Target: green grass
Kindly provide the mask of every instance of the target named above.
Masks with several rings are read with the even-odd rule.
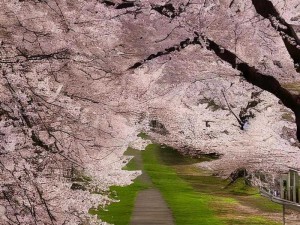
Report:
[[[157,144],[152,144],[147,146],[146,151],[140,151],[130,148],[124,153],[135,157],[122,169],[131,170],[144,170],[143,175],[139,176],[131,185],[123,187],[114,186],[110,188],[111,197],[119,201],[108,206],[104,210],[100,207],[90,210],[90,214],[97,214],[104,221],[118,225],[126,225],[130,223],[130,219],[134,206],[135,199],[138,192],[145,189],[153,186],[159,189],[171,210],[176,224],[179,225],[267,225],[279,225],[280,223],[275,222],[261,215],[262,213],[269,214],[281,211],[281,207],[265,198],[261,197],[257,189],[253,187],[248,186],[243,179],[238,179],[233,185],[228,186],[229,181],[213,176],[210,172],[197,168],[193,164],[199,162],[213,160],[205,155],[198,158],[193,158],[181,155],[176,151],[169,147]],[[241,204],[249,208],[259,210],[260,214],[257,211],[251,212],[240,211]],[[151,181],[144,175],[146,173],[151,177]]]
[[[226,201],[231,202],[238,201],[243,204],[260,210],[265,213],[281,212],[281,206],[261,196],[259,192],[258,188],[247,185],[244,179],[242,178],[237,179],[234,183],[228,186],[229,181],[212,175],[212,173],[207,171],[201,170],[190,163],[212,160],[206,156],[202,156],[198,159],[187,157],[183,157],[177,152],[167,147],[164,152],[163,150],[159,153],[160,159],[164,164],[171,165],[176,171],[177,175],[192,185],[194,189],[199,191],[213,196],[216,198],[225,197]],[[172,165],[170,163],[173,161]]]
[[[260,210],[263,212],[268,213],[281,213],[282,211],[282,206],[273,202],[268,199],[263,197],[258,193],[255,193],[257,194],[246,196],[238,196],[237,199],[242,202],[246,202],[246,205]]]
[[[273,223],[266,219],[262,218],[258,216],[250,216],[242,220],[234,218],[231,218],[227,220],[228,224],[233,225],[281,225],[281,223]]]
[[[144,132],[140,132],[137,136],[145,140],[148,140],[150,137],[145,133]]]
[[[110,187],[110,197],[118,201],[109,205],[103,209],[103,208],[99,206],[98,209],[90,209],[89,213],[94,215],[97,214],[102,220],[112,224],[121,225],[129,225],[131,216],[134,207],[134,203],[138,192],[148,188],[149,184],[144,181],[139,177],[134,180],[134,182],[128,186],[120,187],[122,186],[114,186]],[[139,158],[140,158],[140,151],[132,149],[133,148],[128,148],[124,155],[129,155],[136,156],[122,169],[129,170],[140,170],[141,166]]]
[[[221,220],[217,218],[213,211],[210,209],[209,205],[211,198],[209,195],[196,192],[191,185],[179,177],[177,175],[175,171],[169,166],[162,164],[156,156],[159,153],[156,151],[161,151],[160,146],[156,144],[152,144],[147,146],[146,151],[142,151],[142,157],[144,161],[144,170],[148,173],[151,178],[154,185],[156,187],[160,190],[164,198],[171,209],[175,220],[176,224],[185,225],[200,225],[218,225],[225,224]]]
[[[193,165],[192,163],[209,160],[205,156],[198,159],[181,156],[178,152],[167,147],[153,144],[148,146],[142,154],[144,162],[144,169],[150,176],[155,187],[159,189],[172,211],[176,224],[181,225],[187,224],[188,225],[198,224],[205,225],[216,225],[220,224],[235,225],[241,224],[254,225],[258,224],[263,225],[276,225],[281,224],[264,217],[256,215],[256,213],[251,214],[240,212],[238,207],[242,204],[254,209],[258,209],[262,213],[266,213],[280,212],[280,206],[260,196],[257,188],[248,186],[243,179],[239,179],[232,185],[227,187],[228,181],[214,176],[206,171],[200,170]]]
[[[130,219],[134,205],[134,203],[136,196],[139,191],[147,188],[147,184],[146,186],[143,182],[136,180],[138,181],[136,181],[130,185],[125,187],[115,186],[111,187],[110,190],[111,193],[116,193],[115,199],[120,201],[117,203],[113,203],[108,206],[104,209],[100,207],[97,208],[99,209],[92,209],[91,208],[90,213],[94,215],[97,214],[102,220],[107,222],[110,223],[118,225],[128,225],[130,221]]]

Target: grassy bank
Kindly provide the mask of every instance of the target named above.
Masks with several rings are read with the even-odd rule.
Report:
[[[100,207],[97,209],[91,209],[90,213],[94,215],[97,214],[102,220],[112,224],[121,225],[129,225],[131,216],[134,205],[134,202],[138,192],[145,189],[151,185],[141,176],[135,179],[133,183],[128,186],[122,187],[118,186],[114,186],[110,187],[111,197],[119,202],[110,204],[104,209]],[[141,156],[140,151],[128,148],[124,155],[130,155],[135,157],[122,169],[129,170],[141,170],[142,168]]]
[[[203,156],[197,159],[182,156],[176,151],[168,147],[157,144],[152,144],[147,146],[146,151],[140,151],[129,148],[125,154],[135,156],[123,169],[130,170],[143,170],[143,175],[139,176],[131,185],[124,187],[111,187],[110,192],[115,193],[112,197],[120,201],[110,205],[104,209],[100,208],[92,210],[89,213],[96,214],[103,220],[116,225],[126,225],[130,223],[130,219],[134,206],[134,202],[138,192],[145,189],[153,186],[159,189],[171,210],[177,225],[259,225],[278,225],[282,223],[272,221],[272,216],[281,211],[279,206],[260,196],[257,189],[246,185],[244,180],[240,179],[232,185],[227,187],[228,181],[216,177],[204,170],[200,170],[192,164],[213,159]]]
[[[209,209],[210,196],[204,194],[198,193],[194,191],[192,186],[182,179],[178,177],[176,173],[171,167],[162,164],[159,160],[157,156],[160,150],[160,146],[155,144],[147,145],[146,151],[142,152],[142,156],[144,163],[144,169],[150,176],[155,187],[159,189],[173,213],[176,224],[185,225],[206,225],[211,224],[215,225],[224,224],[222,221],[217,218],[213,211]]]
[[[142,156],[144,164],[144,169],[150,176],[155,187],[159,189],[167,202],[173,213],[177,225],[191,225],[195,224],[207,225],[230,224],[237,225],[241,224],[254,225],[279,225],[280,223],[272,221],[267,215],[274,212],[280,212],[279,206],[260,196],[257,189],[247,186],[243,180],[239,180],[233,185],[227,188],[228,181],[212,176],[192,165],[195,161],[208,160],[207,158],[199,159],[193,159],[179,155],[176,151],[166,147],[161,150],[162,146],[155,144],[147,146],[146,151],[142,152]]]

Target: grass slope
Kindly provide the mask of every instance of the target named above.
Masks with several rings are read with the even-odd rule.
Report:
[[[279,206],[260,196],[257,189],[246,185],[244,181],[240,179],[233,185],[227,188],[228,181],[206,174],[191,164],[202,159],[192,159],[188,157],[183,157],[177,152],[167,147],[162,148],[162,146],[155,144],[147,145],[146,151],[142,152],[142,156],[144,163],[144,169],[150,176],[155,187],[159,189],[172,211],[177,225],[218,225],[220,224],[233,225],[245,224],[250,225],[277,225],[281,224],[259,215],[256,215],[256,212],[240,212],[238,208],[242,203],[263,213],[268,214],[272,212],[280,212]],[[202,160],[208,160],[206,157]]]
[[[209,204],[211,197],[208,195],[199,193],[194,190],[192,186],[182,179],[178,177],[175,171],[170,167],[166,165],[161,164],[156,156],[157,152],[155,151],[160,151],[160,146],[156,144],[152,144],[147,146],[146,151],[142,151],[142,156],[144,163],[144,170],[148,173],[151,178],[153,183],[161,192],[167,203],[171,209],[175,220],[176,224],[185,225],[217,225],[226,224],[216,217],[216,216],[212,210],[210,210]]]
[[[100,207],[97,209],[91,209],[89,213],[95,215],[96,213],[101,220],[105,221],[111,224],[120,225],[129,225],[131,216],[134,207],[134,203],[138,192],[145,189],[149,187],[149,184],[139,177],[135,179],[133,183],[129,185],[124,187],[118,186],[114,186],[110,187],[111,197],[118,201],[117,203],[113,203],[109,205],[104,209]],[[131,170],[141,170],[140,151],[129,148],[125,153],[125,155],[129,155],[136,156],[122,169]]]
[[[157,144],[152,144],[147,146],[146,151],[140,151],[129,148],[124,154],[135,156],[123,169],[130,170],[141,170],[152,178],[150,182],[148,176],[140,175],[131,185],[123,187],[114,186],[110,188],[110,193],[117,193],[112,197],[119,201],[108,206],[104,209],[100,208],[90,210],[90,214],[97,214],[102,220],[112,224],[121,225],[126,225],[130,223],[130,219],[134,206],[135,199],[138,192],[145,189],[153,186],[159,189],[171,210],[177,225],[280,225],[267,217],[261,215],[262,213],[267,215],[281,210],[280,206],[260,196],[257,189],[246,185],[244,181],[240,179],[232,185],[226,188],[228,181],[212,176],[205,171],[200,170],[193,165],[196,162],[212,160],[206,157],[202,157],[199,159],[184,157],[177,152],[168,147]],[[259,214],[255,211],[240,211],[241,204],[259,211]]]

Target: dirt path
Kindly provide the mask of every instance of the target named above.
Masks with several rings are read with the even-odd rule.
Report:
[[[156,188],[150,188],[139,192],[136,198],[135,203],[134,209],[131,218],[131,225],[174,225],[172,214],[171,210],[168,207],[161,194]],[[143,182],[152,186],[153,186],[151,179],[148,174],[143,171],[142,175],[137,178]],[[140,154],[135,154],[135,162],[139,168],[143,168],[143,161]]]
[[[131,221],[131,225],[174,225],[174,224],[171,211],[168,207],[161,195],[159,191],[156,189],[152,188],[140,192],[137,197],[136,200],[134,209]]]

